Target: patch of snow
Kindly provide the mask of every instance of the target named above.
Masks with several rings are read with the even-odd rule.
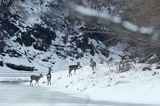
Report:
[[[140,29],[139,28],[136,24],[135,26],[134,24],[127,21],[124,21],[123,23],[123,27],[130,30],[131,31],[136,32]]]
[[[151,28],[147,27],[140,27],[140,29],[139,29],[141,33],[148,34],[150,34],[154,32],[155,31]]]
[[[122,21],[120,17],[118,16],[114,16],[113,19],[112,19],[114,23],[121,23]]]

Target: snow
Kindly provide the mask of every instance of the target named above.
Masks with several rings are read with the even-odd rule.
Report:
[[[23,106],[21,105],[26,106],[85,106],[85,104],[76,104],[62,103],[57,103],[51,104],[43,103],[37,104],[39,103],[13,103],[12,102],[12,106]],[[11,104],[7,103],[9,104],[5,103],[3,103],[0,105],[6,106],[10,106]],[[96,105],[92,105],[94,104],[90,105],[86,105],[89,106],[98,106]],[[102,106],[102,105],[101,104],[101,106]],[[108,104],[108,106],[109,106],[109,105]]]
[[[155,69],[156,65],[152,65],[152,71],[143,71],[141,70],[149,64],[131,63],[132,67],[130,71],[122,73],[118,73],[118,65],[121,58],[117,55],[121,55],[123,56],[127,54],[122,51],[128,45],[119,43],[118,45],[109,48],[110,54],[108,58],[113,58],[112,62],[108,62],[101,54],[95,54],[95,56],[91,56],[89,53],[85,53],[85,55],[83,58],[72,61],[72,57],[68,57],[65,59],[60,58],[56,55],[55,55],[52,47],[46,52],[39,51],[35,50],[31,47],[21,47],[20,50],[17,45],[12,42],[7,43],[11,43],[13,48],[17,48],[21,54],[24,54],[21,58],[12,58],[7,55],[2,57],[4,63],[10,62],[8,63],[15,63],[20,65],[24,65],[26,64],[30,66],[35,66],[35,68],[39,70],[35,72],[24,72],[13,70],[9,68],[4,65],[4,67],[0,67],[0,81],[30,81],[30,75],[35,74],[33,75],[38,75],[42,73],[44,77],[40,81],[40,86],[50,91],[51,92],[55,91],[62,92],[87,99],[87,98],[95,100],[111,101],[120,102],[136,103],[149,104],[160,104],[159,99],[160,98],[159,93],[159,89],[160,85],[159,82],[160,78],[159,74],[159,70]],[[79,61],[82,67],[76,71],[76,75],[69,77],[68,74],[68,66],[77,63]],[[48,67],[52,66],[53,71],[52,74],[52,86],[47,86],[46,80],[47,80],[45,75],[48,73]],[[89,65],[91,57],[92,59],[97,62],[97,67],[96,74],[93,73]],[[99,43],[95,40],[89,38],[89,42],[95,44],[95,46],[99,46],[103,47],[103,44]],[[38,54],[31,63],[26,58],[36,54]],[[48,57],[52,58],[47,62],[40,61],[44,59]],[[29,82],[26,82],[25,85],[29,86]],[[27,50],[28,55],[24,55]],[[106,60],[101,64],[100,64],[102,60]],[[55,62],[55,64],[49,63],[51,62]],[[158,73],[155,76],[154,73]],[[54,42],[59,42],[58,40]],[[61,32],[56,32],[59,33]]]
[[[138,26],[131,23],[127,21],[124,21],[123,24],[124,28],[131,30],[129,31],[137,32],[139,28]]]
[[[76,11],[85,15],[93,16],[97,17],[97,14],[99,14],[97,11],[89,8],[81,7],[83,6],[78,6],[74,4],[71,2],[70,1],[70,5],[68,2],[68,6],[69,5],[75,9]]]
[[[118,16],[114,16],[113,18],[113,22],[118,23],[116,24],[120,24],[122,21],[120,17]]]
[[[140,27],[140,29],[139,29],[141,33],[145,33],[150,34],[154,32],[154,30],[152,28],[148,27]]]
[[[119,55],[123,56],[127,54],[126,51],[124,54],[123,50],[127,47],[127,44],[119,43],[115,46],[108,48],[110,52],[109,58],[113,58],[112,62],[108,62],[104,56],[99,53],[95,54],[95,56],[91,56],[88,50],[88,53],[84,53],[84,57],[80,59],[74,59],[68,56],[64,59],[57,56],[54,50],[55,46],[51,46],[46,52],[36,50],[32,47],[19,46],[11,40],[16,38],[12,38],[12,39],[6,43],[10,45],[10,49],[14,48],[19,53],[23,56],[19,58],[12,57],[12,58],[7,55],[3,56],[2,59],[4,63],[15,63],[19,65],[23,65],[34,66],[39,71],[33,72],[24,72],[13,70],[4,65],[4,67],[0,67],[0,81],[28,81],[30,80],[30,75],[35,74],[33,75],[38,75],[42,73],[44,77],[40,81],[40,86],[50,91],[51,92],[55,91],[62,92],[87,99],[87,98],[95,100],[111,101],[120,102],[136,103],[149,104],[160,104],[159,99],[160,98],[159,93],[159,86],[160,88],[159,79],[159,74],[152,75],[155,73],[153,72],[160,73],[155,69],[156,65],[154,65],[150,68],[154,69],[151,71],[142,71],[143,67],[149,66],[146,64],[140,64],[131,63],[132,67],[130,71],[122,73],[118,73],[118,65],[121,58]],[[68,77],[68,66],[76,63],[80,61],[82,68],[78,69],[75,75]],[[46,80],[46,76],[45,76],[48,72],[48,67],[52,67],[53,71],[52,74],[53,78],[52,79],[52,85],[47,87]],[[91,57],[92,59],[97,62],[97,69],[96,74],[93,74],[90,65],[89,67]],[[52,43],[59,44],[66,46],[61,41],[61,37],[64,37],[63,33],[56,31],[56,33],[60,37]],[[97,41],[93,39],[89,39],[89,43],[93,43],[95,47],[105,47],[102,43]],[[41,61],[45,59],[49,57],[50,58],[48,62]],[[35,58],[30,62],[27,60],[31,57]],[[29,82],[25,83],[25,85],[29,86]],[[63,49],[68,50],[68,48],[66,47]],[[69,42],[67,45],[71,45]],[[54,62],[56,64],[51,64]]]
[[[68,77],[68,70],[65,70],[57,72],[53,72],[52,75],[53,77],[51,86],[47,86],[46,81],[46,77],[44,77],[41,81],[41,86],[44,87],[50,91],[57,91],[71,94],[75,96],[79,96],[85,98],[96,100],[112,101],[130,103],[154,104],[160,104],[159,99],[160,98],[159,93],[159,88],[160,86],[159,81],[160,79],[159,74],[152,76],[153,75],[153,71],[155,72],[156,70],[143,72],[142,69],[147,64],[135,64],[133,68],[128,72],[122,73],[117,73],[115,70],[117,69],[115,65],[116,64],[110,64],[110,66],[107,65],[109,64],[98,64],[96,74],[93,74],[91,68],[87,65],[82,67],[84,68],[77,70],[77,73],[71,77]],[[26,83],[27,86],[30,83]]]
[[[118,55],[122,55],[128,54],[123,52],[123,49],[128,46],[125,44],[119,44],[113,47],[107,48],[110,52],[109,58],[113,58],[113,61],[109,63],[104,63],[108,60],[101,54],[99,52],[93,56],[90,55],[89,51],[83,55],[85,56],[80,59],[75,59],[71,57],[67,57],[63,59],[56,55],[55,47],[54,45],[56,44],[64,46],[64,51],[61,51],[62,53],[68,50],[67,46],[73,45],[69,42],[66,44],[63,43],[62,39],[65,35],[61,31],[55,30],[57,36],[58,36],[46,52],[39,51],[34,49],[33,47],[29,47],[21,46],[12,41],[17,37],[13,37],[5,43],[10,46],[10,50],[14,49],[23,56],[18,58],[6,55],[1,58],[4,63],[15,63],[18,65],[25,65],[34,67],[39,71],[35,72],[24,72],[13,70],[9,68],[4,65],[4,67],[0,67],[0,81],[29,81],[25,85],[29,86],[30,75],[34,74],[38,76],[41,72],[44,76],[40,81],[40,86],[50,91],[57,91],[88,99],[108,101],[113,101],[117,102],[151,104],[160,104],[159,97],[160,99],[159,92],[160,85],[159,82],[160,78],[158,70],[156,70],[154,64],[151,71],[142,71],[143,67],[148,66],[147,64],[138,64],[132,63],[132,68],[127,72],[122,73],[118,73],[118,64],[121,59]],[[127,21],[122,21],[120,17],[116,16],[112,16],[108,15],[105,11],[101,12],[89,8],[81,7],[83,6],[78,6],[73,8],[80,13],[86,15],[98,17],[103,18],[110,21],[118,24],[122,23],[124,27],[134,32],[149,33],[153,33],[153,28],[140,27]],[[21,14],[25,21],[25,26],[32,26],[37,23],[41,23],[42,21],[40,17],[42,13],[47,11],[47,7],[44,7],[48,4],[46,4],[38,6],[29,1],[21,4],[24,9]],[[77,63],[79,61],[83,68],[77,70],[76,75],[69,77],[68,74],[68,66]],[[52,81],[52,85],[47,87],[46,80],[46,75],[48,71],[48,67],[52,67],[53,70],[52,75],[53,76]],[[92,71],[90,66],[89,68],[89,63],[91,58],[97,62],[97,69],[94,75]],[[89,44],[93,43],[95,47],[99,47],[106,48],[102,43],[92,39],[89,39]],[[77,22],[77,25],[75,29],[78,29],[85,24],[83,22],[80,26]],[[51,58],[46,62],[42,61],[42,59],[46,59]],[[17,12],[16,10],[12,9],[12,12]],[[82,52],[79,48],[77,52]],[[28,104],[24,105],[33,105],[35,106],[35,104]],[[56,104],[59,105],[68,105],[66,104]],[[20,104],[13,104],[13,105],[17,106]],[[33,58],[33,60],[29,61],[30,58]],[[20,30],[25,31],[25,28]],[[154,72],[158,73],[154,75]],[[103,64],[99,64],[103,62],[104,60]],[[37,105],[42,105],[40,104],[36,104]]]

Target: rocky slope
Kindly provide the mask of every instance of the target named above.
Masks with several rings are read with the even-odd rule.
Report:
[[[88,58],[86,59],[95,58],[97,61],[102,62],[108,59],[109,61],[109,54],[111,53],[108,49],[109,46],[115,45],[119,42],[127,43],[131,46],[124,46],[123,48],[124,52],[132,50],[132,56],[127,56],[134,58],[138,56],[148,56],[154,49],[146,50],[151,51],[146,53],[140,48],[134,50],[138,43],[133,42],[124,40],[120,41],[122,39],[116,39],[116,35],[133,35],[129,33],[125,33],[122,31],[116,34],[110,30],[106,23],[105,23],[100,19],[93,19],[85,17],[80,14],[77,14],[67,8],[56,0],[45,0],[47,1],[37,0],[2,0],[0,6],[1,4],[0,13],[0,47],[1,61],[13,63],[16,59],[18,60],[25,57],[28,65],[38,61],[41,60],[42,64],[49,63],[49,64],[64,63],[59,61],[68,59],[72,61],[81,61],[82,58]],[[139,1],[134,1],[130,0],[126,2],[122,0],[118,1],[114,0],[113,1],[107,0],[95,0],[91,1],[87,0],[79,0],[75,2],[85,7],[93,8],[102,12],[107,13],[111,15],[119,15],[128,20],[137,23],[141,25],[146,25],[142,23],[147,23],[146,20],[149,19],[152,14],[146,15],[146,12],[142,12],[144,8],[154,7],[152,6],[157,2],[147,2],[141,1],[140,3],[143,4],[141,9],[140,7]],[[149,24],[145,24],[147,25],[154,25],[154,22],[148,21]],[[149,17],[145,20],[142,20],[143,15]],[[140,52],[141,49],[142,53],[137,54],[136,51]],[[136,9],[139,9],[138,13],[136,13]],[[153,10],[157,11],[158,7]],[[107,32],[105,33],[98,33],[100,32]],[[13,60],[10,58],[14,58]]]
[[[108,48],[104,44],[105,39],[110,39],[110,37],[107,37],[100,33],[92,32],[94,33],[82,32],[85,31],[101,31],[105,30],[105,26],[100,26],[98,21],[92,24],[84,19],[81,15],[76,15],[55,0],[49,0],[45,1],[37,0],[38,1],[30,0],[29,1],[23,0],[16,0],[11,2],[10,1],[3,3],[9,6],[6,11],[1,12],[0,16],[1,40],[1,60],[5,63],[9,62],[12,63],[17,59],[19,62],[21,58],[26,58],[26,62],[21,65],[27,65],[32,64],[36,61],[40,61],[37,59],[39,58],[43,64],[47,63],[51,65],[55,64],[58,61],[57,58],[62,61],[70,58],[71,61],[76,60],[83,58],[93,58],[98,55],[97,61],[101,61],[109,55],[109,51],[105,48]],[[85,0],[77,3],[85,6],[95,4],[95,2],[90,2]],[[98,8],[107,12],[102,6]],[[0,9],[5,10],[5,8]]]

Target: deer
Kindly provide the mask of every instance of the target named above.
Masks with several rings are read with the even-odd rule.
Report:
[[[96,67],[96,63],[95,60],[94,62],[92,58],[90,61],[90,66],[92,69],[94,75],[95,71],[96,69],[97,71]]]
[[[51,85],[51,76],[52,78],[51,74],[52,68],[51,67],[47,68],[50,70],[48,70],[47,79],[47,85]]]
[[[72,76],[72,72],[71,74],[72,70],[74,70],[74,76],[76,73],[76,69],[77,71],[78,67],[81,67],[79,62],[77,62],[77,65],[70,65],[69,68],[69,77]]]
[[[30,78],[31,78],[30,82],[30,86],[33,86],[32,81],[35,80],[37,82],[33,85],[36,85],[36,83],[39,87],[39,81],[41,77],[42,79],[43,75],[41,73],[39,76],[35,75],[31,75]]]

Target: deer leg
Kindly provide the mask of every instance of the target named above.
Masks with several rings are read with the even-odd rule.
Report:
[[[70,77],[70,73],[68,73],[69,78]]]
[[[69,77],[72,76],[72,73],[69,73]]]
[[[47,78],[47,85],[49,85],[49,80]]]
[[[48,81],[48,85],[50,85],[50,81]]]
[[[97,72],[97,67],[95,65],[95,69]]]
[[[71,71],[73,70],[69,69],[69,77],[72,76]]]
[[[38,81],[35,81],[37,82],[33,85],[37,85],[36,84],[38,85]]]
[[[94,75],[95,73],[95,67],[92,66],[92,69]]]
[[[74,75],[76,75],[76,68],[74,71]]]
[[[51,79],[50,78],[46,80],[48,81],[47,84],[47,85],[51,85]]]
[[[94,73],[94,67],[92,65],[92,70]]]
[[[36,81],[35,85],[36,83],[39,87],[39,81]]]
[[[30,82],[30,86],[33,86],[32,81],[31,79]]]
[[[51,78],[49,82],[50,82],[50,86],[51,84]]]

